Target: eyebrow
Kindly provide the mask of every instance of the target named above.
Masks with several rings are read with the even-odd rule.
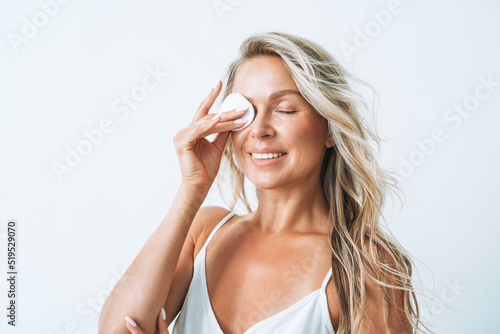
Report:
[[[290,94],[294,94],[298,95],[302,97],[301,93],[295,90],[287,89],[289,90],[285,90],[277,91],[268,96],[269,101],[270,100],[274,100],[279,98],[285,95]],[[244,97],[249,100],[252,103],[254,103],[252,99],[246,96]]]

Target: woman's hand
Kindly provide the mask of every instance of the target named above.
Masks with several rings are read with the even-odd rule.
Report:
[[[192,121],[188,127],[181,130],[174,136],[174,143],[181,169],[183,183],[196,186],[208,192],[217,174],[226,142],[231,130],[241,127],[244,124],[236,124],[232,121],[243,115],[246,111],[235,112],[234,110],[223,113],[222,118],[218,119],[212,114],[208,114],[209,110],[219,94],[222,86],[221,81],[210,93],[200,105]],[[214,133],[218,133],[215,139],[211,142],[204,137]]]
[[[157,325],[157,329],[156,334],[169,334],[168,330],[168,326],[166,320],[166,316],[163,306],[158,316]],[[128,330],[133,334],[146,334],[135,322],[135,321],[128,317],[126,317],[126,325]]]

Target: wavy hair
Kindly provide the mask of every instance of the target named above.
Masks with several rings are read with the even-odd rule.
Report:
[[[390,297],[389,289],[398,289],[403,296],[405,307],[397,309],[404,314],[414,333],[420,330],[420,326],[427,328],[420,319],[419,308],[412,282],[412,259],[393,237],[382,231],[379,220],[384,218],[382,212],[387,190],[397,194],[397,179],[378,165],[372,142],[380,149],[380,136],[364,122],[364,111],[370,110],[363,97],[351,87],[356,83],[364,84],[374,91],[370,85],[347,72],[331,54],[317,44],[307,39],[280,32],[268,32],[249,36],[241,45],[238,58],[231,63],[226,74],[227,82],[223,98],[232,92],[236,73],[241,65],[257,56],[273,56],[281,58],[303,97],[328,121],[328,129],[334,143],[333,147],[327,149],[322,162],[321,177],[323,191],[329,205],[330,233],[330,245],[332,253],[332,264],[333,282],[340,313],[337,334],[350,334],[358,331],[362,323],[371,321],[364,318],[367,296],[364,282],[369,278],[382,289],[386,329],[389,323],[388,305],[397,307]],[[238,201],[242,201],[250,214],[251,210],[245,189],[245,177],[234,158],[232,143],[229,136],[222,158],[222,168],[231,178],[231,182],[219,182],[223,177],[220,172],[217,179],[220,193],[227,205],[233,210]],[[232,190],[232,200],[229,204],[225,201],[222,186],[230,183]]]

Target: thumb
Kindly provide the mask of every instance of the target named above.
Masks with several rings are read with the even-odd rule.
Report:
[[[224,131],[226,132],[221,132],[217,134],[215,139],[214,139],[212,143],[217,149],[223,153],[223,151],[227,142],[228,136],[229,138],[230,131]]]

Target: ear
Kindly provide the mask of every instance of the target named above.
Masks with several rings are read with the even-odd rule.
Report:
[[[327,141],[326,139],[325,146],[328,148],[330,148],[334,146],[336,144],[332,141],[334,140],[330,137],[332,136],[328,136]]]

